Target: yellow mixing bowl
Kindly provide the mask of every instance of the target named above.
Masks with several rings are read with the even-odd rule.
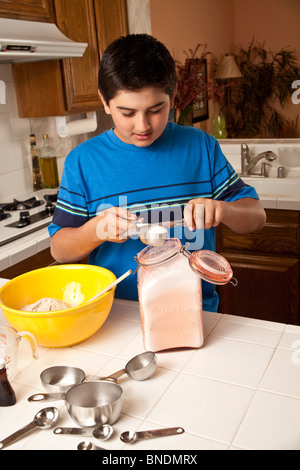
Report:
[[[89,303],[87,301],[116,279],[115,275],[107,269],[91,265],[73,264],[71,265],[58,265],[34,270],[19,276],[7,282],[0,290],[0,306],[9,324],[19,331],[25,330],[33,334],[38,344],[42,346],[54,348],[65,347],[80,343],[96,332],[104,323],[111,309],[114,297],[115,287],[99,298]],[[35,302],[45,297],[49,297],[58,299],[75,306],[66,310],[43,312],[28,312],[19,310],[24,306]]]

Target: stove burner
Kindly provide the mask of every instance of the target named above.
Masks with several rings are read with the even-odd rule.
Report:
[[[48,226],[51,222],[57,200],[58,192],[56,194],[44,195],[42,200],[35,197],[21,201],[14,199],[13,202],[4,203],[0,203],[0,221],[3,220],[0,229],[0,247],[44,228]],[[11,218],[12,222],[10,223],[5,223],[4,219]],[[11,211],[10,213],[5,211]]]
[[[31,223],[29,211],[23,211],[25,212],[20,212],[19,221],[17,223],[17,227],[20,228],[29,225]]]
[[[54,194],[45,194],[44,197],[45,201],[48,202],[57,202],[58,192]]]
[[[1,206],[0,208],[0,221],[4,220],[9,217],[11,217],[11,214],[7,213],[5,213],[3,208]]]
[[[42,200],[37,199],[36,197],[33,197],[29,199],[24,201],[19,201],[15,199],[14,199],[12,203],[7,203],[1,204],[1,206],[4,211],[14,211],[30,209],[40,206],[40,205],[44,204],[44,201]]]

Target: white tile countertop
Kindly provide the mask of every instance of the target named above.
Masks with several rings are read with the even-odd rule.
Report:
[[[300,327],[204,311],[205,342],[203,348],[172,351],[157,353],[159,368],[152,377],[142,383],[124,376],[118,380],[124,391],[124,404],[120,420],[113,425],[114,435],[105,442],[93,438],[55,435],[52,429],[35,431],[6,449],[43,450],[75,450],[79,442],[87,439],[109,451],[118,450],[130,451],[141,450],[174,450],[182,452],[187,450],[266,449],[300,449]],[[58,349],[39,348],[39,359],[31,359],[28,343],[24,339],[20,345],[22,349],[18,365],[19,372],[11,382],[16,394],[17,402],[13,407],[0,408],[0,440],[32,421],[35,413],[45,406],[56,406],[60,411],[58,426],[77,426],[69,416],[63,401],[57,401],[50,404],[30,403],[26,400],[32,394],[44,391],[39,376],[44,369],[56,365],[67,365],[82,368],[87,375],[106,376],[124,367],[128,360],[144,351],[142,340],[138,306],[136,302],[115,300],[111,313],[102,328],[86,341],[73,347]],[[181,435],[139,441],[131,446],[120,441],[120,433],[124,431],[155,429],[170,426],[182,426],[186,432]],[[7,323],[0,309],[0,324]]]
[[[50,239],[47,227],[39,230],[21,238],[0,247],[0,272],[32,256],[36,255],[40,252],[50,247]]]

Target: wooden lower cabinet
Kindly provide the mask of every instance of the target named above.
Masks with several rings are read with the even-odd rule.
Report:
[[[49,266],[55,264],[59,264],[52,257],[50,253],[50,248],[47,248],[39,253],[24,260],[4,270],[0,271],[0,278],[11,279],[22,274],[32,270],[41,268]],[[76,264],[88,264],[88,257],[76,262]]]
[[[238,281],[236,288],[230,284],[225,286],[219,286],[220,304],[219,311],[225,313],[285,323],[299,324],[299,260],[291,258],[284,259],[275,257],[271,259],[264,256],[252,256],[223,254],[230,263],[234,272],[234,276]]]
[[[262,230],[248,235],[241,235],[235,234],[222,224],[217,230],[217,243],[216,250],[230,262],[234,272],[234,277],[239,281],[236,287],[230,284],[223,286],[218,286],[220,301],[219,312],[278,322],[300,325],[300,307],[299,296],[300,278],[299,274],[300,250],[299,232],[300,220],[298,211],[267,210],[267,222]]]
[[[39,253],[28,258],[0,272],[0,278],[10,279],[34,269],[39,269],[37,268],[45,267],[55,262],[55,261],[51,256],[49,247]]]

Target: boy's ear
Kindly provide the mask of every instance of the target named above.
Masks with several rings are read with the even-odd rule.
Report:
[[[101,100],[103,104],[105,112],[107,113],[105,114],[111,114],[109,106],[106,102],[103,96],[99,90],[98,89],[98,93]]]

